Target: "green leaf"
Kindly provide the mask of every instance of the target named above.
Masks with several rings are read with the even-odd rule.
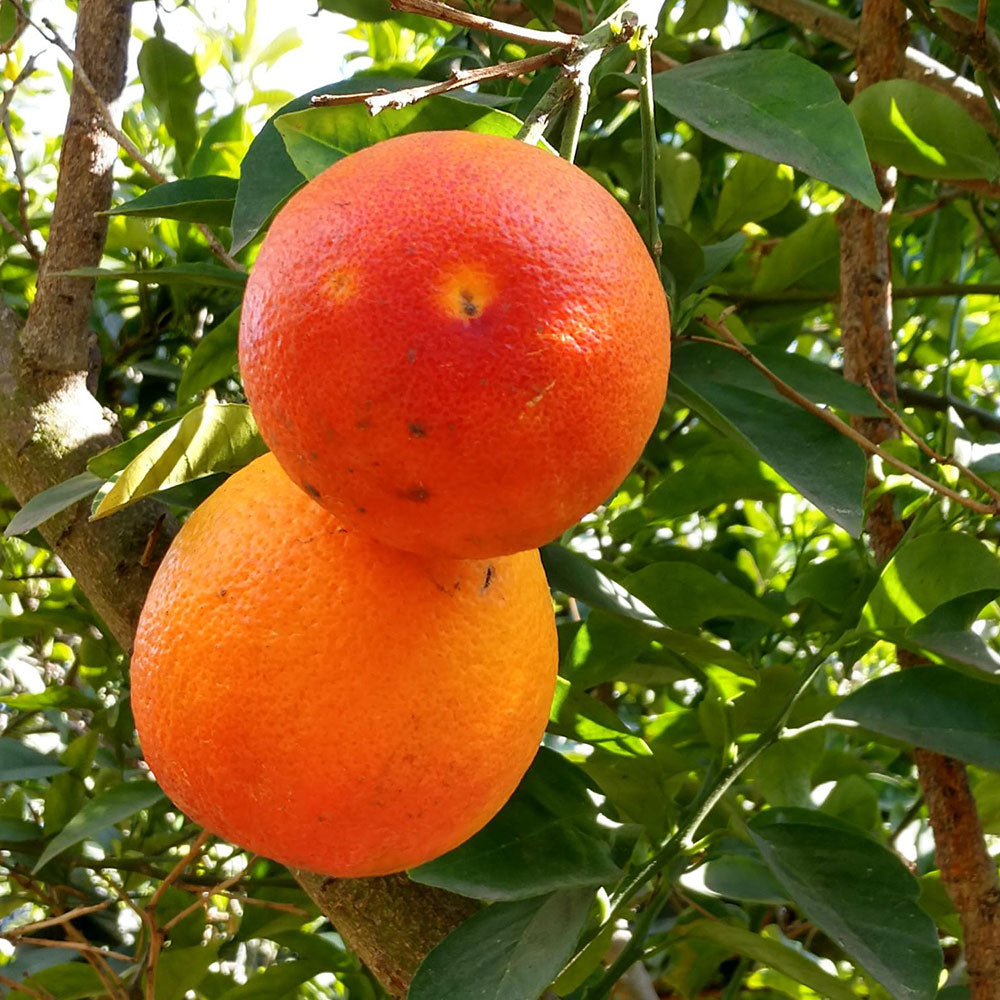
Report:
[[[781,291],[791,288],[828,290],[835,292],[839,282],[840,260],[839,233],[832,213],[824,213],[809,220],[780,241],[762,260],[752,285],[752,292],[762,294]]]
[[[87,695],[76,687],[56,685],[38,693],[29,693],[7,696],[3,699],[6,705],[20,711],[37,711],[51,709],[85,709],[93,711],[102,708],[102,702],[98,699]]]
[[[963,16],[973,24],[977,21],[979,5],[978,0],[934,0],[932,6],[936,8],[942,8],[953,11]],[[986,4],[986,21],[988,26],[1000,35],[1000,11],[995,4]]]
[[[187,263],[157,268],[80,268],[58,273],[64,276],[135,281],[140,284],[179,285],[188,285],[242,289],[246,283],[247,273],[208,263]]]
[[[231,313],[220,323],[205,334],[195,347],[186,365],[177,389],[177,399],[182,402],[198,394],[233,373],[238,364],[238,342],[240,318],[240,309]]]
[[[115,483],[102,499],[93,514],[94,519],[102,518],[150,494],[215,473],[235,471],[265,452],[266,448],[260,439],[248,405],[206,403],[189,411],[183,419],[154,440],[123,470]]]
[[[321,94],[342,94],[367,92],[377,89],[400,89],[421,81],[405,78],[362,76],[320,87],[285,104],[267,121],[251,144],[242,163],[232,222],[232,252],[236,253],[250,242],[262,229],[277,210],[305,180],[290,158],[275,123],[279,117],[308,108],[312,97]]]
[[[841,980],[822,969],[818,958],[812,959],[791,947],[737,925],[714,919],[699,918],[676,926],[670,935],[705,941],[721,946],[789,976],[798,984],[808,987],[821,997],[831,1000],[857,1000],[849,982]]]
[[[70,770],[53,757],[35,750],[12,738],[0,738],[0,782],[12,782],[44,778]]]
[[[34,823],[24,820],[4,817],[0,817],[0,843],[20,843],[40,839],[43,835],[40,827]]]
[[[744,153],[725,179],[716,206],[714,228],[717,233],[728,235],[738,230],[747,222],[763,220],[779,212],[792,198],[794,172],[792,168],[782,163],[776,163],[750,153]]]
[[[690,153],[665,145],[660,145],[658,152],[656,169],[660,184],[660,198],[663,211],[663,221],[666,225],[683,226],[688,220],[700,187],[701,169],[698,159]]]
[[[897,1000],[933,1000],[942,966],[942,954],[933,920],[918,907],[919,884],[897,855],[857,830],[809,810],[775,809],[762,812],[749,823],[750,833],[762,856],[804,914],[872,975]]]
[[[904,540],[884,568],[863,611],[863,620],[868,627],[893,634],[923,619],[938,607],[961,596],[987,590],[1000,591],[1000,560],[988,546],[970,535],[953,532],[934,532]]]
[[[177,45],[157,34],[142,45],[138,57],[138,68],[145,95],[156,108],[164,127],[174,140],[181,174],[195,152],[198,140],[196,105],[203,89],[194,58]]]
[[[835,718],[852,721],[876,733],[913,745],[922,747],[1000,772],[1000,691],[996,685],[940,666],[922,666],[872,679],[851,693],[831,713]]]
[[[644,505],[655,518],[674,519],[698,511],[708,512],[718,505],[741,499],[774,500],[778,494],[776,483],[762,475],[760,460],[752,451],[736,442],[722,439],[699,450],[679,469],[666,475],[646,498]]]
[[[551,587],[583,601],[590,607],[600,608],[656,628],[665,628],[664,624],[651,609],[631,594],[626,588],[612,580],[597,567],[593,561],[560,545],[554,543],[542,547],[541,556],[544,569]]]
[[[394,136],[431,130],[462,129],[514,138],[521,126],[520,120],[514,116],[468,100],[443,95],[426,99],[399,109],[387,109],[374,116],[361,103],[315,108],[285,114],[275,120],[275,125],[283,139],[289,156],[302,175],[310,179],[344,156]]]
[[[905,172],[924,177],[943,179],[983,178],[992,181],[1000,174],[1000,160],[985,128],[973,120],[963,108],[947,96],[913,80],[896,79],[878,82],[861,90],[853,99],[851,107],[860,125],[871,158],[880,164],[896,166]]]
[[[246,982],[232,987],[222,993],[218,1000],[284,1000],[284,998],[297,995],[297,988],[320,973],[328,970],[326,965],[311,958],[282,962],[251,975]]]
[[[751,390],[734,383],[726,368],[736,356],[708,345],[692,344],[676,349],[672,365],[670,391],[717,429],[748,444],[757,454],[804,496],[852,535],[859,536],[862,526],[862,509],[866,464],[863,452],[833,428],[797,406],[767,392]],[[754,369],[740,358],[745,373]],[[741,373],[740,382],[751,376]]]
[[[415,881],[481,899],[516,900],[534,897],[559,890],[612,882],[622,874],[611,859],[608,845],[601,837],[597,821],[597,811],[590,798],[588,783],[578,768],[553,751],[542,748],[509,802],[485,828],[454,850],[408,872]]]
[[[181,1000],[189,990],[193,990],[202,980],[212,964],[218,960],[219,944],[209,944],[181,948],[169,947],[162,951],[157,960],[155,986],[155,1000]]]
[[[107,995],[107,990],[94,968],[81,961],[74,961],[67,957],[58,963],[24,979],[25,991],[12,990],[6,996],[14,1000],[36,1000],[39,995],[49,995],[59,1000],[84,1000],[88,998],[103,997]],[[11,967],[6,967],[5,972],[9,971]]]
[[[780,623],[780,616],[749,593],[693,563],[673,561],[655,563],[645,567],[627,578],[626,585],[629,591],[654,610],[660,619],[672,627],[685,631],[692,631],[709,619],[743,617],[774,624]]]
[[[104,480],[88,471],[40,492],[33,497],[15,514],[4,531],[4,537],[10,537],[25,534],[58,513],[95,493]]]
[[[141,779],[113,786],[86,803],[83,807],[49,843],[33,869],[33,874],[60,854],[81,841],[151,806],[163,798],[163,793],[154,782]]]
[[[141,432],[110,448],[104,450],[90,459],[87,464],[88,470],[103,480],[109,479],[124,468],[154,440],[180,421],[183,417],[177,416],[153,424]]]
[[[237,179],[220,176],[203,176],[195,178],[179,180],[158,185],[142,195],[111,210],[106,214],[155,218],[163,218],[225,226],[230,224],[237,188]]]
[[[652,752],[642,738],[631,731],[612,709],[563,677],[558,677],[550,713],[549,731],[595,746],[608,745],[613,752],[643,756],[650,756]]]
[[[681,876],[679,882],[689,890],[713,897],[786,906],[789,899],[788,894],[763,862],[758,853],[751,846],[739,843],[730,845],[730,849],[709,858],[705,863]],[[717,850],[722,851],[722,844]]]
[[[432,950],[417,970],[406,996],[410,1000],[536,1000],[569,960],[588,913],[593,893],[587,889],[574,889],[514,902],[498,903],[483,910],[461,925]]]
[[[727,0],[685,0],[683,12],[674,26],[674,32],[679,35],[687,34],[716,27],[724,20],[728,7]]]
[[[875,210],[881,206],[861,132],[827,72],[805,60],[781,49],[730,52],[690,63],[654,77],[654,98],[668,111],[716,139],[774,161],[785,163],[847,192]]]

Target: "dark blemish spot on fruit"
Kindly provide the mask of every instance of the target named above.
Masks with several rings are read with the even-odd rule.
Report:
[[[306,493],[314,499],[319,499],[321,495],[320,491],[310,483],[303,480],[302,487]]]
[[[460,294],[460,302],[462,310],[466,316],[473,317],[479,315],[479,309],[475,301],[474,294],[464,290]]]
[[[371,463],[373,468],[377,468],[381,467],[382,462],[378,461],[374,461]]]
[[[409,424],[409,431],[412,436],[422,438],[427,436],[427,429],[421,424],[417,422],[413,422]]]
[[[417,355],[417,350],[414,348],[412,348],[407,351],[406,356],[407,361],[411,364],[415,362]]]
[[[480,591],[482,594],[489,588],[494,578],[495,572],[493,565],[488,565],[486,571],[484,581]]]
[[[358,506],[356,509],[359,514],[364,514],[367,512],[366,508]]]
[[[353,467],[348,467],[347,469],[347,473],[349,474],[353,474],[355,470],[354,469]]]
[[[224,587],[219,589],[219,596],[221,597],[225,597],[227,593],[227,588]]]
[[[317,451],[308,451],[308,457],[310,461],[316,461],[319,457]]]
[[[367,419],[356,421],[355,425],[357,429],[367,429],[371,427],[371,421]]]
[[[456,426],[453,422],[448,422],[446,425],[449,432],[454,433],[458,430]]]
[[[422,484],[416,484],[399,493],[403,498],[415,502],[425,502],[429,497],[429,492]]]

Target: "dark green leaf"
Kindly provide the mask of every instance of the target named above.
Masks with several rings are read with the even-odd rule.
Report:
[[[733,441],[724,440],[713,443],[698,451],[679,469],[663,477],[646,499],[645,506],[655,518],[674,519],[698,511],[708,512],[718,505],[741,499],[774,500],[777,495],[776,483],[762,475],[760,459],[748,449]]]
[[[158,268],[79,268],[60,273],[66,276],[136,281],[140,284],[189,285],[242,289],[247,279],[246,273],[208,263],[188,263]]]
[[[904,540],[885,567],[870,596],[863,613],[865,623],[871,628],[886,632],[903,629],[926,617],[937,608],[966,594],[977,593],[986,589],[1000,591],[1000,560],[987,545],[971,536],[954,532],[935,532]]]
[[[656,563],[644,568],[627,578],[626,585],[629,592],[634,594],[657,614],[659,618],[673,628],[690,631],[709,619],[743,617],[774,624],[780,621],[780,616],[746,591],[717,577],[707,570],[692,563],[670,561]]]
[[[833,428],[794,404],[731,382],[724,367],[714,371],[711,346],[692,344],[676,351],[671,373],[671,392],[720,430],[745,442],[796,489],[852,535],[860,534],[862,523],[861,499],[863,494],[866,463],[862,451]],[[718,356],[732,353],[718,350]],[[696,353],[690,348],[705,348]]]
[[[42,829],[34,823],[19,819],[0,817],[0,843],[17,843],[35,840],[42,837]]]
[[[119,444],[105,450],[90,459],[87,464],[88,471],[104,480],[109,479],[124,468],[154,440],[182,419],[178,415],[156,423]]]
[[[191,410],[176,424],[146,447],[122,472],[111,488],[102,498],[93,515],[94,519],[104,517],[148,495],[218,472],[234,471],[267,451],[258,434],[248,405],[207,403]]]
[[[664,624],[648,607],[628,592],[624,587],[610,579],[588,558],[554,543],[541,548],[542,561],[550,586],[582,601],[592,607],[601,608],[648,625],[654,628],[664,628]]]
[[[654,77],[654,99],[672,113],[709,135],[738,148],[778,162],[787,163],[858,198],[871,208],[881,208],[881,199],[875,185],[861,131],[827,72],[805,60],[781,49],[730,52],[696,61]]]
[[[226,226],[230,223],[237,190],[237,179],[221,176],[205,176],[179,180],[158,185],[142,195],[111,210],[106,214],[170,219]]]
[[[163,793],[153,781],[139,779],[113,786],[87,802],[83,807],[47,845],[33,870],[35,872],[70,847],[156,803],[163,797]]]
[[[1000,174],[1000,160],[985,128],[974,120],[951,98],[913,80],[895,79],[878,82],[861,90],[850,105],[859,122],[870,154],[875,162],[898,167],[906,172],[920,176],[940,179],[981,178],[992,181]]]
[[[281,116],[308,108],[312,97],[321,94],[342,94],[367,92],[377,89],[395,90],[421,82],[406,78],[370,76],[338,81],[316,89],[285,104],[267,121],[251,144],[243,161],[232,220],[232,252],[236,253],[250,242],[291,194],[304,183],[304,179],[288,155],[284,143],[274,123]]]
[[[177,45],[157,34],[142,45],[138,57],[138,70],[147,97],[156,108],[162,122],[176,144],[177,158],[181,174],[194,153],[198,139],[196,105],[203,88],[193,57]]]
[[[917,906],[919,884],[900,859],[888,849],[845,824],[829,820],[814,811],[785,809],[764,811],[750,822],[750,834],[766,861],[804,914],[871,974],[897,1000],[933,1000],[942,966],[941,949],[933,920]]]
[[[387,109],[373,117],[364,105],[359,103],[309,109],[285,114],[275,120],[275,126],[282,136],[289,156],[301,174],[308,179],[315,176],[346,155],[393,136],[440,129],[464,129],[509,137],[515,136],[521,125],[520,120],[505,112],[446,95],[426,99],[399,109]]]
[[[177,395],[178,401],[184,401],[198,394],[234,372],[237,366],[240,313],[238,308],[202,337],[191,354],[178,385]]]
[[[7,782],[21,781],[48,777],[68,770],[68,768],[52,757],[35,750],[12,738],[0,738],[0,781]]]
[[[106,996],[106,988],[94,968],[81,961],[73,961],[71,956],[60,958],[59,964],[54,964],[27,978],[24,982],[26,988],[32,992],[12,991],[5,995],[13,1000],[36,1000],[41,991],[60,1000],[86,1000],[92,998]],[[5,973],[10,969],[6,966]]]
[[[30,499],[10,521],[4,532],[5,538],[25,534],[51,517],[95,493],[104,480],[88,470],[41,492]]]
[[[477,898],[500,900],[526,899],[554,891],[611,882],[620,876],[596,823],[596,810],[588,794],[588,785],[579,769],[554,752],[543,748],[508,803],[485,828],[450,853],[408,872],[413,880]]]
[[[737,925],[714,919],[699,918],[678,925],[671,934],[714,943],[785,974],[797,984],[808,987],[821,997],[831,1000],[857,1000],[849,982],[837,978],[820,967],[818,959],[811,959],[798,951],[771,938],[765,937]]]
[[[189,990],[193,990],[201,981],[208,971],[210,965],[218,960],[218,943],[207,945],[197,945],[183,948],[171,947],[164,950],[158,957],[156,967],[155,992],[155,1000],[181,1000]]]
[[[732,850],[710,858],[705,863],[681,876],[680,883],[689,890],[710,896],[776,905],[786,905],[789,899],[788,894],[764,863],[757,852],[748,845],[739,844]]]
[[[925,748],[994,770],[1000,770],[1000,689],[994,684],[940,666],[925,666],[898,672],[871,680],[850,694],[832,713],[835,718],[853,721],[872,731],[896,740]]]
[[[536,1000],[563,968],[571,955],[590,908],[593,890],[575,889],[515,902],[498,903],[476,914],[453,932],[426,957],[417,972],[406,995],[411,1000]]]

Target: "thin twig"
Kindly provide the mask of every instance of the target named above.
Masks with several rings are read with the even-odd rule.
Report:
[[[640,52],[639,64],[640,76],[639,85],[642,149],[641,207],[644,211],[647,229],[647,246],[659,273],[662,249],[659,226],[658,207],[656,197],[656,165],[659,145],[655,125],[655,108],[653,90],[652,48],[655,32],[651,30],[646,33]]]
[[[479,30],[528,45],[546,45],[572,49],[577,43],[579,36],[559,31],[548,31],[531,29],[481,16],[468,11],[454,8],[434,0],[390,0],[390,4],[395,10],[423,15],[473,30]]]
[[[37,1000],[56,1000],[53,994],[39,988],[33,988],[22,982],[17,981],[10,977],[0,974],[0,984],[7,986],[14,992],[23,993]]]
[[[840,294],[839,290],[794,289],[757,293],[746,291],[721,291],[719,296],[739,305],[771,305],[836,301]],[[944,282],[935,284],[893,287],[893,300],[908,300],[935,297],[966,297],[978,295],[991,296],[1000,296],[1000,283],[969,283]]]
[[[87,953],[101,956],[103,958],[112,958],[132,963],[132,956],[117,952],[104,950],[86,941],[81,942],[47,939],[8,933],[0,936],[15,945],[27,945],[66,949],[77,951],[83,954]]]
[[[560,62],[565,58],[565,49],[557,47],[544,53],[517,60],[471,69],[458,69],[446,80],[390,92],[383,88],[368,92],[351,94],[329,94],[317,95],[310,100],[313,107],[325,107],[356,103],[364,103],[373,117],[387,108],[400,109],[424,99],[492,79],[514,78]]]
[[[855,443],[868,453],[877,455],[888,464],[923,483],[936,492],[977,513],[995,516],[1000,512],[1000,503],[986,504],[958,493],[902,461],[839,418],[832,412],[817,405],[787,384],[762,363],[728,329],[724,324],[704,315],[698,318],[701,323],[723,337],[724,341],[713,341],[707,338],[699,339],[721,346],[741,355],[772,383],[780,394],[824,422]]]
[[[59,47],[70,60],[74,70],[74,78],[78,80],[92,101],[101,119],[102,129],[158,184],[164,184],[168,179],[141,152],[128,136],[118,127],[108,106],[95,87],[70,46],[62,39],[50,20],[43,19],[44,30],[32,21],[23,8],[21,0],[11,0],[15,7],[22,12],[30,24],[49,41]],[[206,240],[211,253],[227,267],[242,272],[246,269],[232,258],[209,227],[203,223],[196,223],[195,227]]]
[[[935,464],[951,466],[991,497],[1000,508],[1000,492],[951,455],[943,456],[934,449],[904,421],[902,417],[879,396],[870,380],[866,377],[864,384],[878,407],[896,427],[919,447]]]
[[[62,924],[82,916],[105,909],[112,905],[112,900],[106,900],[101,903],[75,908],[57,916],[19,926],[9,933],[20,935],[31,934],[39,930]]]
[[[38,248],[34,246],[29,235],[24,233],[16,226],[0,211],[0,227],[6,231],[20,244],[36,263],[40,263],[42,255]]]
[[[205,906],[210,897],[217,894],[225,894],[226,890],[242,879],[246,872],[255,860],[255,856],[251,856],[244,868],[235,874],[222,881],[216,887],[201,890],[200,895],[194,902],[171,918],[162,928],[162,932],[166,934],[191,913],[201,907]]]
[[[542,139],[554,117],[573,94],[573,83],[562,71],[525,119],[516,137],[530,145],[537,145]]]
[[[571,163],[574,161],[579,140],[589,103],[591,91],[590,80],[594,69],[602,54],[602,49],[596,49],[566,68],[566,73],[572,85],[572,93],[563,126],[562,138],[560,146],[560,155]]]
[[[160,902],[165,891],[201,853],[203,848],[212,835],[208,830],[202,830],[193,841],[189,849],[180,859],[153,893],[147,906],[147,910],[153,911]]]

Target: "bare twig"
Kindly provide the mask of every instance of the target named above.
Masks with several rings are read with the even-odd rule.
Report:
[[[986,504],[960,494],[909,465],[866,437],[830,411],[817,405],[782,380],[750,352],[723,323],[714,320],[707,316],[700,316],[699,321],[722,337],[724,341],[712,340],[708,338],[688,338],[719,345],[741,355],[769,380],[781,395],[821,420],[855,443],[867,453],[877,455],[886,463],[923,483],[936,492],[975,512],[994,516],[1000,513],[1000,503]]]
[[[10,988],[11,991],[25,994],[37,1000],[55,1000],[55,997],[49,992],[36,987],[30,987],[25,983],[4,975],[0,974],[0,983]]]
[[[41,259],[41,253],[31,240],[30,235],[24,233],[16,226],[0,211],[0,227],[9,233],[26,251],[37,264]]]
[[[479,15],[432,0],[389,0],[394,9],[404,12],[420,14],[473,30],[478,30],[525,44],[555,46],[571,49],[577,44],[578,36],[560,31],[547,31],[531,29]]]
[[[934,449],[904,421],[902,417],[880,397],[869,379],[865,379],[863,383],[878,406],[891,422],[923,451],[935,464],[951,466],[991,497],[996,505],[1000,505],[1000,493],[993,487],[951,455],[943,456]]]
[[[383,88],[368,92],[351,94],[326,94],[313,97],[310,104],[315,107],[335,106],[352,103],[364,103],[373,116],[388,108],[400,109],[423,99],[493,79],[513,78],[561,62],[565,57],[565,49],[557,47],[541,54],[521,59],[473,69],[455,70],[447,80],[390,92]]]
[[[57,940],[6,933],[1,936],[13,944],[56,948],[73,950],[85,954],[97,955],[103,958],[112,958],[132,963],[132,956],[117,952],[105,950],[87,942]]]
[[[162,932],[166,934],[191,913],[201,907],[205,906],[210,897],[217,894],[225,894],[227,889],[241,880],[249,869],[256,859],[255,855],[248,858],[246,865],[237,873],[221,881],[215,887],[201,890],[199,897],[194,902],[171,918],[162,928]]]
[[[940,395],[898,381],[896,386],[898,398],[907,405],[944,413],[949,409],[955,410],[960,416],[976,420],[985,428],[1000,433],[1000,415],[969,403],[950,394]]]
[[[840,295],[839,290],[816,290],[792,288],[773,292],[725,291],[720,294],[731,302],[742,305],[771,305],[835,301]],[[893,300],[911,300],[934,297],[966,297],[978,295],[991,296],[1000,295],[1000,283],[970,283],[943,282],[935,284],[893,287]]]
[[[100,903],[76,908],[56,916],[20,926],[14,929],[10,934],[21,935],[31,934],[39,930],[54,926],[60,925],[82,916],[105,909],[112,905],[112,901],[107,900]]]
[[[175,865],[153,893],[147,906],[147,910],[155,910],[167,888],[178,879],[184,871],[201,853],[203,848],[212,835],[208,830],[202,830],[194,840],[188,850]]]

